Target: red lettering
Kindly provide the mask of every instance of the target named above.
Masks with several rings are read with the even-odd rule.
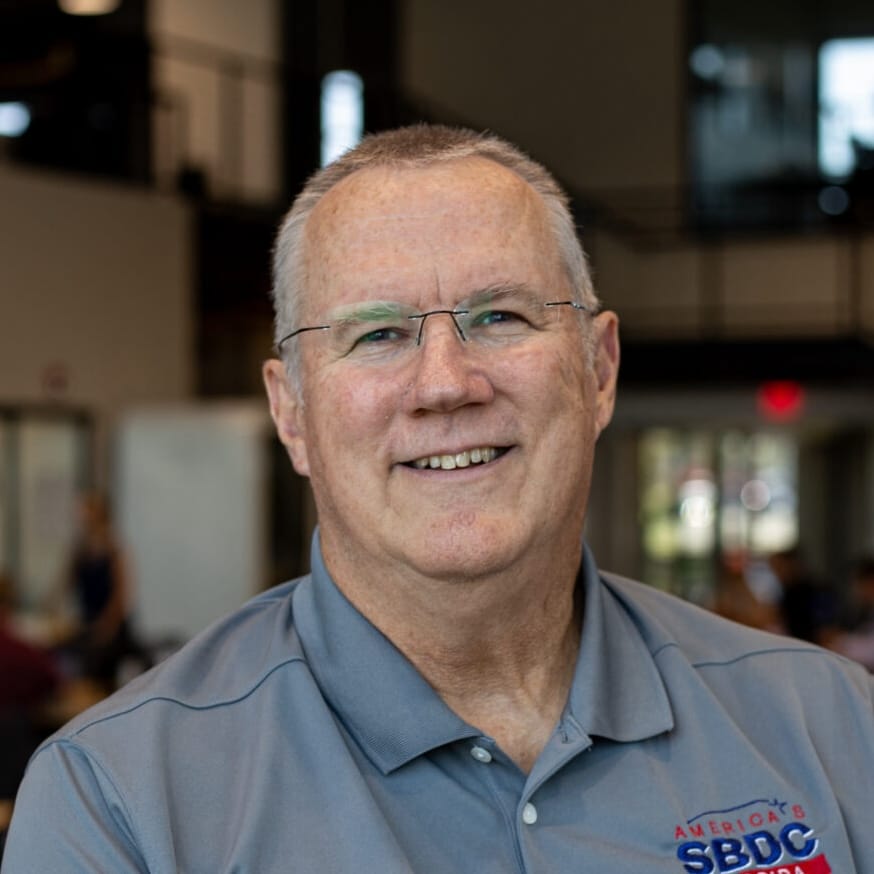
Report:
[[[712,820],[707,823],[710,834],[718,836],[720,834],[719,827],[719,823]]]
[[[742,821],[743,820],[737,820],[736,823],[739,832],[744,833],[745,831],[745,827]]]
[[[799,866],[796,866],[792,869],[784,867],[769,869],[762,869],[750,872],[748,874],[805,874],[804,869]]]
[[[771,809],[768,813],[768,822],[780,822],[779,816]]]
[[[677,840],[686,839],[687,837],[686,833],[682,827],[682,826],[678,825],[675,830],[674,839]]]
[[[793,805],[793,815],[795,819],[802,820],[806,818],[804,808],[800,805]]]
[[[704,829],[703,825],[700,824],[696,825],[692,825],[689,830],[691,835],[697,837],[704,837]]]
[[[733,833],[733,827],[732,823],[728,822],[722,822],[721,825],[722,830],[725,835],[729,835]]]
[[[832,870],[824,856],[819,856],[805,863],[798,863],[788,867],[783,866],[775,868],[762,869],[758,869],[748,872],[748,874],[832,874]]]
[[[755,828],[761,826],[764,822],[764,818],[761,813],[753,813],[749,818],[750,825]]]

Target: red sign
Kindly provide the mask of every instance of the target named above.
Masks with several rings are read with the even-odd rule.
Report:
[[[792,381],[773,381],[762,384],[759,388],[757,394],[758,408],[763,417],[771,421],[784,422],[795,420],[799,417],[803,409],[805,401],[805,391],[799,383]]]

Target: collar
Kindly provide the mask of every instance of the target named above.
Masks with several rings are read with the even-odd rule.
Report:
[[[602,581],[590,550],[585,547],[577,585],[584,587],[585,602],[580,648],[567,709],[587,734],[622,742],[638,741],[671,730],[674,725],[673,713],[665,686],[650,649],[625,607]]]
[[[372,762],[386,775],[434,748],[460,740],[482,736],[480,731],[461,720],[444,702],[401,652],[345,598],[324,566],[317,530],[312,541],[311,572],[293,591],[294,621],[310,668],[326,700]],[[674,725],[667,694],[647,646],[621,604],[603,587],[590,553],[586,550],[578,582],[585,590],[585,609],[580,650],[567,709],[585,732],[622,741],[636,740],[666,731]]]

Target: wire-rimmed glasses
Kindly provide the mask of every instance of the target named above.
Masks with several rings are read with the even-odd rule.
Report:
[[[486,349],[502,348],[520,343],[553,326],[559,317],[560,308],[567,307],[582,313],[594,314],[594,309],[574,300],[542,301],[529,291],[512,289],[482,292],[460,302],[452,309],[437,309],[420,312],[410,305],[392,301],[377,301],[361,302],[338,308],[321,324],[297,328],[281,338],[277,344],[279,352],[288,341],[306,332],[325,332],[333,357],[381,363],[390,361],[422,344],[425,322],[430,316],[449,315],[461,340]]]

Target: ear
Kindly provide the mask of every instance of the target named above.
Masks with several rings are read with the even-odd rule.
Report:
[[[618,332],[619,317],[612,311],[604,311],[595,318],[593,325],[595,344],[593,363],[597,382],[596,417],[596,430],[598,436],[604,430],[612,418],[615,402],[620,356],[620,348]]]
[[[284,363],[274,358],[263,362],[262,374],[269,402],[270,411],[280,440],[286,448],[295,470],[303,476],[309,476],[310,472],[306,444],[302,401],[296,389],[290,384]]]

